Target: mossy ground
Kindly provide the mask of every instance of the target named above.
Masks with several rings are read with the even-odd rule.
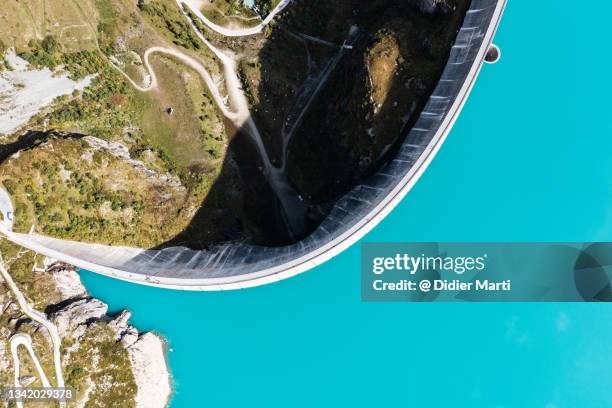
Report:
[[[175,189],[167,184],[145,176],[142,171],[105,150],[92,148],[84,140],[52,139],[35,149],[24,151],[16,158],[9,159],[2,165],[3,173],[0,179],[11,195],[16,207],[14,230],[27,233],[33,224],[37,232],[56,237],[111,244],[138,245],[155,245],[172,235],[172,231],[180,231],[180,219],[177,215],[186,199],[185,189]]]

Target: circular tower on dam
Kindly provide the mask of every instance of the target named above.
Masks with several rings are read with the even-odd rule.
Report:
[[[181,228],[171,229],[172,217],[160,214],[158,232],[155,227],[157,213],[149,214],[146,199],[130,201],[128,209],[120,198],[103,200],[97,213],[140,215],[152,225],[149,241],[140,241],[124,231],[121,235],[90,234],[82,239],[72,230],[55,228],[53,217],[35,218],[43,226],[21,231],[16,225],[26,223],[13,219],[21,203],[15,202],[13,191],[0,190],[0,205],[4,216],[0,229],[9,239],[32,250],[94,272],[137,283],[189,290],[219,290],[243,288],[277,281],[305,271],[329,259],[360,239],[393,209],[417,181],[435,155],[454,124],[486,58],[492,59],[492,42],[505,6],[506,0],[427,0],[362,2],[347,0],[333,7],[314,9],[311,2],[282,0],[254,25],[239,27],[230,19],[189,1],[176,1],[176,13],[189,33],[171,43],[162,39],[133,55],[140,61],[128,70],[129,61],[107,58],[115,74],[131,88],[124,99],[119,90],[110,99],[119,107],[130,103],[129,94],[159,102],[159,113],[150,116],[140,130],[125,130],[121,140],[106,140],[82,133],[63,143],[94,150],[91,157],[81,154],[95,168],[123,166],[151,185],[133,193],[164,192],[149,208],[164,208],[165,202],[190,204],[172,214]],[[179,101],[171,94],[179,80],[205,88],[206,98],[195,95],[189,102]],[[164,135],[158,130],[170,128],[177,122],[182,136],[157,158],[155,145]],[[208,162],[203,161],[189,135],[192,117],[196,117],[193,141],[222,129],[228,140],[212,137],[204,142]],[[88,184],[64,163],[56,175],[69,184],[74,181],[83,192]],[[159,176],[154,170],[177,158],[168,176]],[[138,11],[144,15],[157,15],[150,5]],[[144,32],[157,29],[143,17]],[[187,116],[186,107],[200,109],[196,115]],[[133,147],[123,145],[145,134]],[[320,15],[320,24],[311,23],[311,15]],[[146,128],[154,119],[160,122],[156,129]],[[194,191],[206,191],[198,196],[188,196]],[[113,53],[112,43],[102,51]],[[18,139],[27,145],[33,137]]]

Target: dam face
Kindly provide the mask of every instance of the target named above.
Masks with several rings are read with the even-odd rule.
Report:
[[[473,0],[458,33],[442,76],[415,124],[407,133],[396,154],[379,171],[339,199],[319,226],[307,237],[293,244],[279,247],[258,246],[240,243],[220,245],[208,250],[194,250],[183,247],[173,247],[157,250],[147,250],[67,241],[34,234],[22,234],[3,229],[3,233],[12,241],[46,255],[94,272],[137,283],[189,290],[216,290],[235,289],[269,283],[301,273],[331,258],[361,238],[388,214],[414,185],[435,155],[448,134],[469,94],[491,44],[507,0]]]

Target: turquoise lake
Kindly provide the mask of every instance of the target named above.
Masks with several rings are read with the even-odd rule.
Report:
[[[142,287],[83,272],[84,283],[93,295],[109,303],[112,312],[127,308],[133,312],[132,322],[141,330],[155,330],[166,337],[172,350],[168,355],[176,390],[171,407],[389,407],[592,408],[612,406],[612,306],[591,304],[368,304],[360,302],[360,245],[356,246],[312,271],[274,285],[227,293],[190,293]],[[423,177],[393,213],[363,240],[367,242],[422,241],[612,241],[612,106],[606,98],[611,94],[609,45],[612,2],[596,2],[587,7],[550,0],[531,1],[511,0],[495,42],[501,47],[503,55],[499,64],[485,67],[451,135]]]

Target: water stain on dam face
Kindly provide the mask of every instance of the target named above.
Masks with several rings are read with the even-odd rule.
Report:
[[[246,83],[246,90],[259,101],[251,106],[252,118],[260,131],[263,144],[273,166],[267,169],[246,127],[237,130],[226,122],[230,140],[228,151],[220,176],[185,231],[159,247],[184,246],[194,249],[203,249],[215,244],[237,240],[265,246],[283,246],[300,240],[317,228],[340,197],[378,170],[393,157],[419,116],[440,78],[456,35],[470,4],[470,0],[451,0],[435,3],[412,1],[381,0],[365,3],[355,0],[345,0],[332,4],[296,0],[277,20],[256,58],[259,74],[256,80]],[[198,226],[214,221],[216,217],[232,218],[233,226],[214,236],[206,236]],[[233,180],[233,196],[229,197],[228,176]],[[342,49],[342,44],[349,45],[351,49]]]

